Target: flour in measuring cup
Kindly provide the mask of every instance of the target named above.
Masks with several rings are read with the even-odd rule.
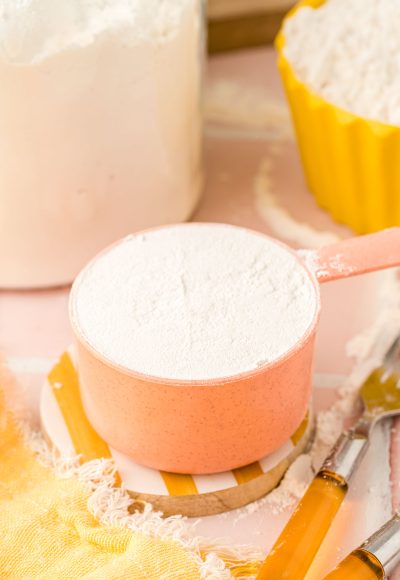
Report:
[[[225,225],[190,225],[165,228],[140,235],[133,235],[108,251],[83,271],[75,283],[71,298],[72,318],[80,332],[89,344],[109,360],[141,373],[158,377],[187,380],[217,379],[253,370],[287,353],[311,327],[317,308],[316,291],[311,280],[294,255],[268,238],[241,228]]]

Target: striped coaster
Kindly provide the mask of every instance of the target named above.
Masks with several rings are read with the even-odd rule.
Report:
[[[309,443],[312,433],[312,423],[309,413],[290,440],[272,454],[257,462],[228,472],[209,475],[186,475],[163,472],[142,466],[108,446],[104,440],[94,431],[85,414],[80,395],[79,380],[71,352],[65,352],[49,373],[48,378],[42,390],[41,403],[41,417],[43,429],[53,445],[63,455],[79,454],[83,462],[102,457],[114,459],[120,478],[133,498],[151,502],[155,508],[163,511],[165,515],[178,514],[197,517],[227,511],[244,505],[261,497],[276,486],[288,467]]]

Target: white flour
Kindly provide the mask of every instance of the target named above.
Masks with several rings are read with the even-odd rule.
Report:
[[[317,230],[308,223],[300,222],[296,221],[284,207],[280,203],[278,197],[273,190],[273,185],[271,174],[273,166],[273,162],[271,157],[265,157],[260,164],[259,168],[254,180],[254,190],[256,202],[256,206],[264,220],[271,229],[273,234],[290,242],[300,245],[305,248],[319,248],[340,241],[340,238],[332,232]]]
[[[82,334],[91,345],[109,359],[130,369],[153,376],[186,380],[220,378],[252,370],[285,354],[309,328],[316,312],[315,290],[310,279],[292,254],[260,235],[233,226],[193,224],[168,228],[128,238],[101,257],[78,277],[71,296],[72,315]]]
[[[293,139],[293,132],[288,109],[284,102],[279,98],[265,91],[228,80],[222,80],[213,83],[206,88],[204,110],[205,108],[205,119],[208,124],[207,133],[214,137],[225,135],[230,138],[267,139],[276,142],[285,142]]]
[[[212,83],[207,89],[205,96],[205,119],[208,123],[206,135],[216,138],[263,140],[269,141],[269,156],[264,156],[254,179],[254,192],[257,209],[273,234],[279,238],[306,248],[318,248],[341,240],[335,233],[327,231],[319,231],[309,224],[296,221],[279,201],[279,192],[275,191],[272,176],[275,157],[281,154],[281,146],[293,140],[293,132],[288,108],[281,99],[262,90],[238,84],[230,80],[223,80]],[[229,179],[230,175],[222,174],[220,181],[225,182]]]
[[[297,11],[293,17],[287,20],[284,29],[286,42],[284,50],[299,79],[308,85],[317,93],[336,105],[358,115],[395,125],[400,125],[400,36],[399,32],[400,20],[400,3],[396,0],[330,0],[317,9],[304,7]]]
[[[0,0],[0,45],[2,56],[10,62],[24,64],[41,61],[57,53],[90,45],[103,35],[112,35],[117,33],[128,45],[139,44],[145,41],[162,42],[177,33],[184,8],[188,6],[192,0],[104,0],[68,0]]]

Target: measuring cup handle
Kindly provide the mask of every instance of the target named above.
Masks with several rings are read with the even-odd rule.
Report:
[[[358,275],[382,269],[400,266],[400,226],[372,234],[351,238],[316,250],[310,254],[310,263],[312,260],[312,268],[317,277],[318,281],[322,283]]]

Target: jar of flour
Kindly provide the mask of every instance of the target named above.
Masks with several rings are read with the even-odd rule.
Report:
[[[202,0],[30,0],[18,2],[0,1],[0,287],[41,287],[69,283],[89,258],[112,241],[138,229],[185,220],[190,216],[199,198],[202,186],[200,97],[203,43],[202,26]]]

